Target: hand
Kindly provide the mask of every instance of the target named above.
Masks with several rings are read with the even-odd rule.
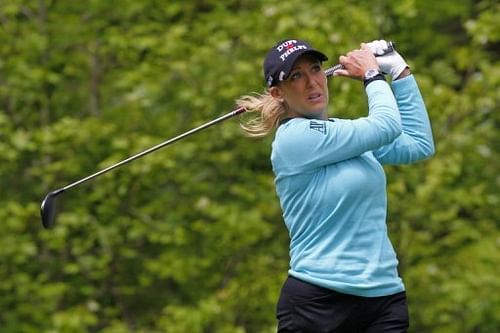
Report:
[[[384,50],[388,49],[388,43],[384,40],[376,40],[366,44],[370,48],[374,55],[380,55],[376,59],[381,71],[386,74],[390,74],[394,80],[398,78],[402,73],[405,69],[409,67],[408,65],[398,52],[395,50],[383,56]]]
[[[375,57],[373,53],[370,48],[366,45],[362,43],[361,45],[361,49],[351,51],[345,56],[339,56],[339,63],[345,67],[342,69],[340,69],[334,72],[334,76],[345,76],[359,79],[363,79],[366,71],[370,69],[375,69],[379,70],[379,66]]]

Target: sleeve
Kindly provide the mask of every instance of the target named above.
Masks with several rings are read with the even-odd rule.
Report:
[[[433,155],[435,150],[430,123],[424,102],[413,74],[400,80],[393,81],[392,86],[402,121],[402,131],[401,135],[389,144],[379,148],[373,151],[374,156],[383,164],[406,164],[427,158]]]
[[[274,141],[272,157],[274,167],[282,174],[293,174],[310,170],[326,165],[349,159],[388,144],[401,134],[401,121],[394,96],[387,82],[380,80],[371,83],[365,88],[368,98],[369,116],[353,120],[324,121],[301,118],[295,118],[279,128]]]

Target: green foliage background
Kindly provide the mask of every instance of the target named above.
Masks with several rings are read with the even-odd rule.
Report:
[[[38,207],[45,194],[231,110],[237,97],[264,88],[261,70],[262,55],[279,39],[290,37],[306,39],[330,55],[333,66],[338,56],[366,41],[380,38],[393,39],[417,77],[431,117],[437,149],[434,159],[411,166],[386,168],[389,181],[389,231],[400,258],[402,274],[408,290],[412,332],[500,332],[500,227],[499,166],[500,36],[500,4],[493,0],[310,1],[190,0],[128,0],[114,1],[2,0],[0,8],[0,333],[148,332],[233,333],[275,331],[274,306],[288,267],[288,237],[274,190],[269,158],[271,138],[254,140],[243,137],[236,120],[230,120],[63,194],[56,228],[46,231],[41,226]],[[341,117],[364,116],[367,105],[359,82],[335,78],[330,85],[332,105],[330,114]]]

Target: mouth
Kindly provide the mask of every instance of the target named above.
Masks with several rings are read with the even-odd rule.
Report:
[[[308,101],[313,102],[319,102],[323,101],[323,95],[320,93],[310,93],[308,97]]]

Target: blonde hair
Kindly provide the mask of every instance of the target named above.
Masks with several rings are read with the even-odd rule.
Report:
[[[286,107],[284,103],[281,103],[271,96],[269,92],[267,91],[261,94],[257,93],[243,96],[236,101],[237,107],[243,107],[246,111],[247,114],[254,113],[253,117],[243,120],[240,125],[247,135],[251,137],[263,137],[267,135],[272,131],[279,126],[279,122],[284,116],[286,112]]]

